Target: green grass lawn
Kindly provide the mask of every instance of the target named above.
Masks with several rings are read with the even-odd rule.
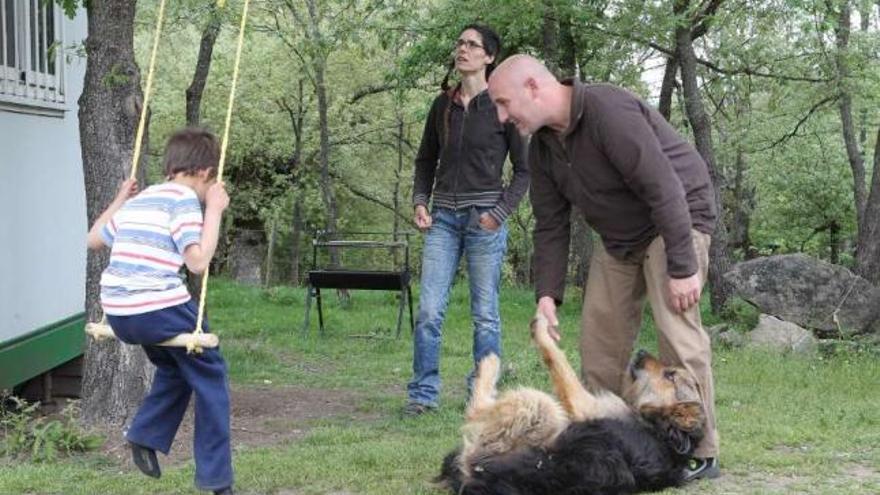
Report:
[[[308,423],[304,437],[272,444],[237,448],[234,455],[238,493],[325,494],[441,494],[430,483],[444,454],[456,445],[465,397],[465,377],[472,365],[467,285],[457,285],[451,298],[442,355],[443,392],[441,409],[435,414],[408,420],[398,416],[411,366],[411,339],[407,326],[398,340],[393,337],[398,305],[394,293],[353,292],[350,305],[343,308],[331,290],[325,299],[326,337],[317,335],[317,315],[313,311],[312,330],[305,336],[300,332],[304,310],[304,290],[285,288],[269,290],[245,288],[221,279],[212,281],[208,304],[213,330],[219,334],[235,387],[300,387],[347,392],[357,402],[357,421],[351,415],[333,416]],[[755,351],[718,349],[714,357],[718,415],[722,444],[722,478],[713,482],[702,482],[668,493],[817,493],[880,493],[880,367],[876,353],[852,352],[810,357],[781,356]],[[0,493],[128,494],[143,493],[192,493],[192,463],[165,469],[162,480],[149,480],[127,466],[96,452],[46,463],[0,458]],[[528,341],[528,323],[535,307],[529,290],[508,288],[503,291],[504,359],[507,372],[499,387],[526,385],[548,389],[547,375]],[[576,349],[580,304],[569,302],[561,311],[563,347],[577,367]],[[656,345],[651,321],[647,319],[640,344],[651,351]],[[569,301],[578,297],[572,290]]]

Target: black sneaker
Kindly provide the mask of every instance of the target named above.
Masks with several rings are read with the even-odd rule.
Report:
[[[130,442],[129,443],[131,448],[133,463],[139,468],[141,472],[148,476],[155,478],[160,478],[161,472],[155,450]]]
[[[701,479],[713,479],[718,478],[721,474],[717,458],[690,458],[688,466],[684,470],[683,482],[689,482]]]
[[[437,408],[420,403],[412,402],[408,402],[404,407],[401,412],[404,417],[415,417],[420,416],[426,413],[432,412]]]
[[[231,486],[216,490],[214,490],[213,493],[215,495],[234,495],[233,491]]]

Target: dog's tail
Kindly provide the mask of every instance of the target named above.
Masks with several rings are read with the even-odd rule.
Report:
[[[496,392],[495,388],[500,372],[500,360],[498,356],[494,354],[487,354],[479,363],[476,376],[473,385],[473,389],[466,413],[466,419],[473,419],[479,412],[491,406],[495,401]]]

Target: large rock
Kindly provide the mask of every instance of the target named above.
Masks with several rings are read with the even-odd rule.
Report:
[[[736,264],[724,277],[732,285],[735,294],[755,305],[763,313],[774,315],[803,327],[829,333],[839,333],[845,336],[865,332],[877,332],[880,326],[877,321],[880,314],[880,291],[866,280],[854,274],[844,267],[832,264],[801,254],[764,257]]]
[[[781,320],[773,316],[762,314],[759,318],[759,323],[749,334],[749,346],[767,348],[784,352],[805,353],[814,352],[818,346],[818,341],[809,331],[789,322]]]

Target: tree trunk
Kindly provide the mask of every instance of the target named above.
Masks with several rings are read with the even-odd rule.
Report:
[[[856,270],[859,275],[876,285],[880,285],[880,127],[878,127],[874,151],[873,170],[870,194],[867,201],[865,211],[865,228],[859,230],[857,255],[856,260]]]
[[[696,56],[694,52],[690,28],[686,25],[679,25],[676,29],[676,55],[680,68],[687,116],[692,128],[697,149],[707,164],[708,170],[713,183],[718,213],[717,225],[712,237],[710,252],[709,283],[711,290],[711,304],[713,312],[719,312],[731,295],[731,289],[722,276],[730,269],[731,261],[729,250],[727,229],[724,220],[724,205],[722,200],[723,178],[717,167],[712,140],[712,131],[710,119],[704,108],[697,79],[696,66]],[[677,0],[675,3],[676,13],[687,12],[688,0]]]
[[[293,169],[294,185],[298,185],[302,171],[302,149],[303,127],[306,115],[305,96],[303,89],[304,79],[300,77],[297,87],[299,98],[295,115],[291,114],[295,134],[293,145]],[[302,211],[302,192],[297,191],[293,199],[293,233],[291,237],[291,258],[290,277],[298,286],[300,283],[299,268],[301,253],[300,245],[304,223]]]
[[[295,106],[288,104],[285,99],[280,99],[279,104],[289,115],[294,135],[294,147],[291,159],[292,163],[291,170],[291,182],[296,189],[300,181],[302,153],[303,128],[305,115],[304,88],[304,78],[300,77],[297,84],[297,95]],[[297,286],[301,284],[300,275],[301,249],[300,245],[303,227],[302,200],[302,195],[301,191],[294,191],[293,206],[291,229],[291,261],[290,281]]]
[[[221,18],[216,4],[212,3],[211,7],[210,18],[207,25],[203,31],[195,70],[190,86],[185,90],[186,126],[198,126],[200,122],[200,112],[201,102],[211,63],[213,50],[221,25]],[[185,268],[187,290],[196,301],[201,297],[202,285],[202,276],[194,273]],[[206,318],[207,316],[207,308],[203,309]],[[204,204],[202,208],[204,213]]]
[[[868,134],[868,110],[866,106],[860,109],[859,130],[859,147],[862,159],[864,160]],[[866,2],[861,2],[860,9],[860,29],[863,35],[867,36],[870,25],[870,18],[872,10],[870,3]]]
[[[730,246],[740,248],[745,259],[755,258],[749,232],[750,222],[750,216],[754,206],[754,189],[745,184],[745,173],[748,167],[743,149],[738,149],[736,155],[736,166],[734,184],[734,199],[732,221],[730,236]]]
[[[569,8],[564,8],[559,14],[559,47],[558,51],[559,59],[559,72],[561,76],[580,78],[577,63],[577,44],[574,35],[571,16],[571,12]]]
[[[299,286],[301,283],[300,269],[301,257],[301,241],[303,225],[302,210],[302,202],[301,195],[297,191],[294,196],[294,201],[291,230],[291,262],[290,281],[295,285]]]
[[[658,110],[669,123],[671,116],[672,98],[676,84],[676,76],[678,69],[678,63],[675,57],[667,57],[667,60],[660,92]]]
[[[270,231],[267,242],[268,243],[264,273],[264,287],[267,288],[271,287],[272,279],[274,275],[273,265],[274,259],[274,252],[277,235],[277,218],[272,218],[270,225]]]
[[[400,193],[404,167],[404,137],[405,126],[404,117],[400,107],[403,105],[402,96],[399,92],[395,111],[397,122],[396,144],[397,158],[397,167],[395,173],[395,180],[392,199],[394,208],[393,217],[393,240],[397,242],[399,233],[401,226],[400,197]],[[395,269],[400,266],[400,249],[394,249],[392,262]]]
[[[219,10],[215,3],[211,2],[210,18],[202,34],[201,41],[195,71],[190,85],[186,91],[186,120],[187,126],[198,126],[200,121],[200,107],[203,94],[210,68],[214,46],[222,24]]]
[[[337,206],[329,169],[329,144],[330,136],[328,120],[328,112],[329,106],[325,82],[326,62],[326,57],[323,51],[323,41],[319,26],[319,22],[315,0],[307,0],[306,4],[309,17],[309,37],[317,52],[313,59],[316,92],[318,103],[320,143],[319,153],[320,175],[320,185],[322,193],[322,198],[327,216],[325,227],[328,232],[333,233],[337,232]],[[338,250],[330,249],[331,266],[339,266],[340,260]]]
[[[320,166],[320,184],[322,195],[322,201],[324,205],[326,214],[325,222],[325,230],[329,233],[331,238],[335,238],[338,230],[337,225],[338,213],[334,190],[329,171],[329,141],[328,106],[324,81],[325,60],[316,61],[316,67],[315,71],[316,77],[319,114],[320,142],[319,160]],[[331,247],[329,251],[330,267],[336,268],[341,266],[341,256],[338,248]],[[349,299],[347,289],[337,289],[337,294],[345,305]]]
[[[842,1],[838,16],[838,23],[835,30],[837,51],[835,57],[835,63],[837,71],[837,83],[840,94],[838,101],[838,106],[841,119],[842,131],[847,155],[853,176],[853,190],[858,230],[861,231],[864,227],[864,216],[866,200],[866,174],[863,158],[858,145],[852,113],[852,99],[847,87],[848,86],[849,68],[846,61],[849,41],[851,17],[849,1]]]
[[[140,73],[135,61],[133,43],[133,25],[136,7],[133,0],[104,0],[91,3],[88,13],[88,37],[85,43],[87,62],[83,93],[79,100],[79,122],[89,225],[91,225],[113,198],[119,184],[126,178],[133,152],[133,146],[142,98],[140,86]],[[151,382],[152,368],[140,347],[124,345],[116,341],[98,343],[89,338],[85,353],[82,395],[82,419],[85,424],[123,425],[135,411]],[[108,261],[107,250],[89,253],[87,265],[86,298],[86,311],[90,321],[99,321],[100,313],[98,280]]]
[[[668,122],[671,119],[672,97],[675,90],[678,86],[676,79],[676,75],[678,71],[678,62],[675,56],[668,56],[663,78],[659,100],[658,110]],[[697,16],[691,20],[690,34],[691,44],[697,39],[705,35],[708,30],[710,23],[709,18],[716,12],[722,1],[718,0],[705,5],[704,9]],[[682,14],[687,8],[689,1],[679,2],[674,8],[676,14]]]
[[[558,77],[560,76],[560,65],[558,61],[558,24],[557,17],[554,6],[554,0],[543,0],[542,5],[543,14],[542,27],[542,55],[547,64],[549,70]]]
[[[522,286],[533,286],[534,277],[532,266],[533,247],[532,238],[530,234],[533,229],[533,215],[530,209],[525,219],[521,213],[522,209],[517,209],[511,214],[509,222],[512,228],[512,234],[517,229],[521,235],[511,235],[511,239],[521,239],[519,244],[513,244],[510,251],[509,260],[513,267],[517,283]]]
[[[829,261],[833,264],[839,264],[840,242],[840,226],[836,220],[832,220],[829,225],[829,254],[830,252]]]
[[[593,234],[592,230],[586,222],[580,209],[573,209],[571,217],[571,227],[570,231],[571,245],[571,254],[570,252],[571,263],[574,267],[574,281],[575,285],[581,288],[585,288],[587,279],[589,275],[589,266],[593,251]]]

